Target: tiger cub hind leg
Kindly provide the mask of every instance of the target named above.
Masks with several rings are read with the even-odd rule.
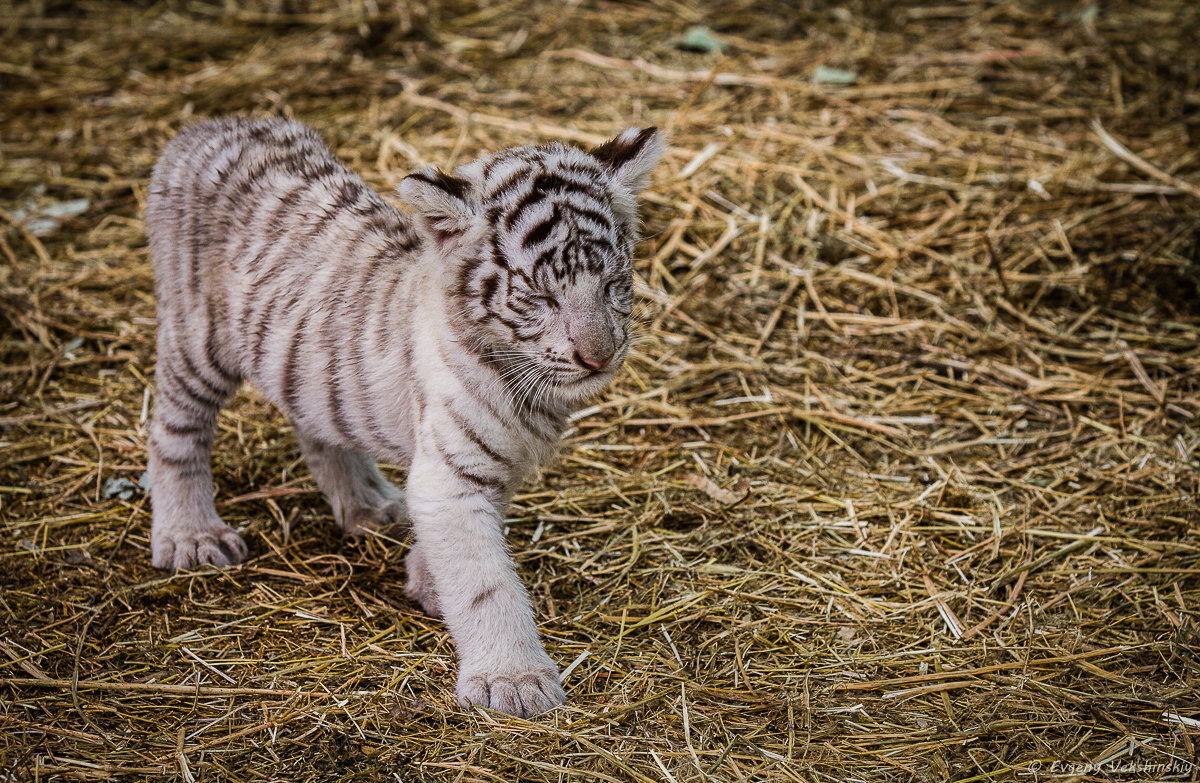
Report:
[[[306,462],[315,479],[331,505],[335,519],[346,535],[359,536],[393,531],[408,521],[404,492],[387,480],[371,458],[359,452],[330,445],[296,432]]]
[[[440,602],[434,581],[422,549],[414,542],[406,558],[407,581],[405,587],[405,593],[412,600],[418,603],[429,616],[439,618],[443,616]]]

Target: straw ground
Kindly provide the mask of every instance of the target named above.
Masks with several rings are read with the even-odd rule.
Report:
[[[888,4],[678,3],[261,2],[17,3],[0,3],[0,494],[0,780],[360,781],[1127,780],[1199,778],[1200,406],[1200,7],[1190,2]],[[145,468],[145,416],[154,391],[154,303],[141,208],[154,156],[188,119],[234,111],[305,119],[381,191],[426,161],[448,167],[502,146],[546,139],[591,144],[630,124],[660,124],[674,144],[648,195],[638,283],[642,338],[614,390],[577,418],[558,465],[523,490],[506,525],[551,653],[567,670],[568,707],[529,723],[460,709],[452,699],[455,664],[446,631],[403,596],[403,541],[342,541],[282,418],[248,388],[221,418],[215,465],[221,511],[249,540],[251,560],[226,572],[167,574],[150,568],[148,501],[134,486]]]

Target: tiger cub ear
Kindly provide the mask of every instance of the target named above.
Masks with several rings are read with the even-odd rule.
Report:
[[[654,127],[643,129],[632,127],[610,140],[590,151],[591,155],[603,164],[616,184],[635,194],[641,191],[649,182],[651,172],[666,148],[664,135]]]
[[[434,167],[429,167],[406,176],[399,184],[397,190],[401,198],[414,210],[419,228],[433,239],[443,248],[468,241],[479,223],[476,210],[472,206],[472,182],[447,174]]]

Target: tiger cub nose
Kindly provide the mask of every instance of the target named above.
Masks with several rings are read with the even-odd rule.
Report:
[[[616,351],[599,351],[586,348],[582,350],[577,348],[574,353],[573,357],[575,362],[582,367],[597,372],[604,370],[610,363]]]

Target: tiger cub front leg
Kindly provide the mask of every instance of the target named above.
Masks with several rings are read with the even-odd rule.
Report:
[[[213,500],[213,484],[210,461],[218,411],[236,388],[237,381],[213,371],[205,372],[185,359],[173,342],[167,329],[161,328],[159,340],[156,401],[148,439],[148,466],[152,512],[151,546],[153,566],[162,569],[184,569],[209,564],[220,567],[238,563],[247,557],[247,548],[241,537],[218,517]]]
[[[416,540],[410,564],[421,563],[436,589],[436,603],[454,640],[459,660],[457,698],[463,706],[478,705],[524,718],[563,704],[567,700],[558,678],[558,669],[541,645],[528,596],[517,575],[502,533],[504,491],[486,476],[477,475],[451,462],[453,458],[432,447],[425,449],[419,446],[411,467],[406,492]]]

